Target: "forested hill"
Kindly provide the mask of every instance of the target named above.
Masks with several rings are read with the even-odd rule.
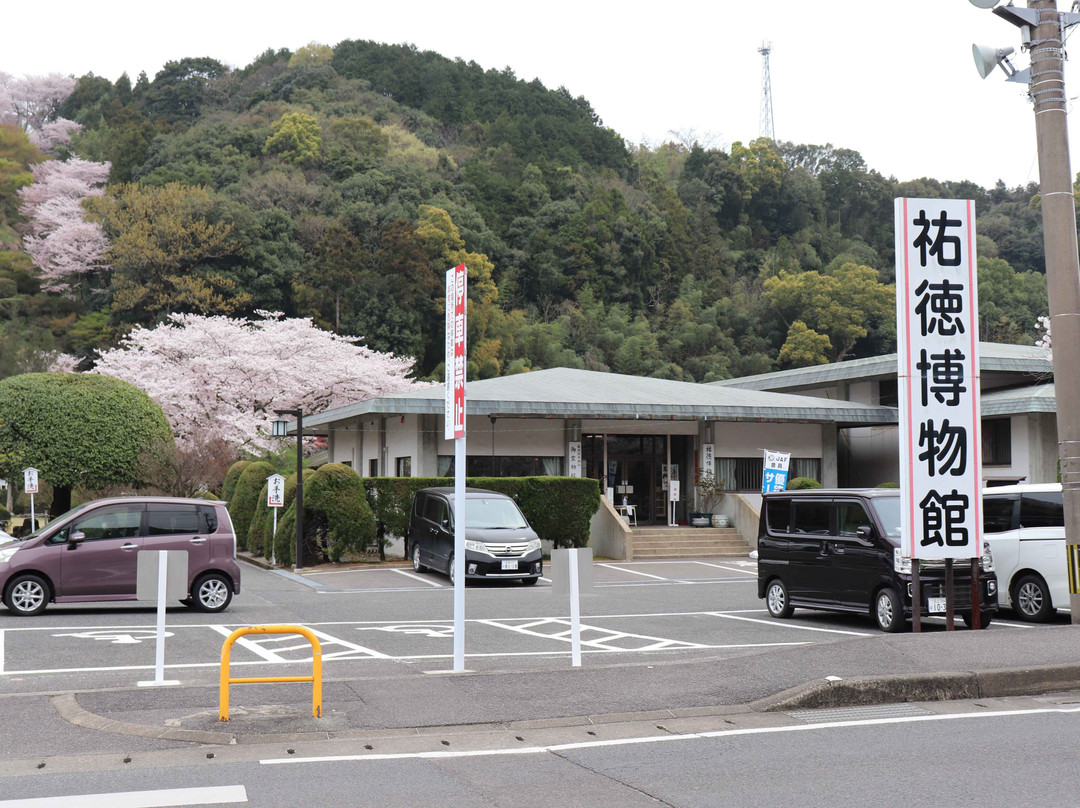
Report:
[[[328,331],[361,336],[371,348],[416,358],[417,377],[439,372],[443,352],[442,287],[445,269],[463,261],[470,267],[469,349],[472,379],[559,365],[699,381],[886,352],[894,348],[892,199],[898,196],[959,197],[977,200],[982,339],[1031,343],[1046,304],[1037,187],[982,189],[971,183],[885,178],[850,149],[759,140],[720,147],[680,142],[634,147],[603,125],[586,99],[499,71],[406,46],[349,41],[266,53],[240,70],[204,56],[169,63],[155,76],[114,82],[89,74],[0,128],[0,304],[0,376],[40,368],[49,349],[74,354],[87,366],[135,325],[153,325],[171,311],[244,317],[262,309],[311,318]],[[59,222],[50,194],[69,193],[74,178],[86,189]],[[46,171],[42,160],[68,161]]]

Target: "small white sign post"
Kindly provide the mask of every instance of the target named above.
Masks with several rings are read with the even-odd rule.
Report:
[[[552,592],[556,596],[570,595],[570,605],[572,666],[581,667],[580,615],[580,593],[589,593],[593,590],[592,557],[592,548],[578,548],[576,549],[554,549],[551,555]]]
[[[914,630],[919,630],[920,601],[918,563],[920,559],[946,560],[946,628],[952,629],[952,561],[957,558],[972,559],[972,620],[979,621],[977,560],[981,554],[982,507],[979,477],[981,470],[979,344],[974,201],[900,198],[895,200],[898,369],[899,382],[902,555],[913,560]],[[935,597],[930,604],[931,611],[940,611],[943,604]]]
[[[677,479],[670,479],[668,484],[669,504],[669,526],[676,526],[676,513],[675,515],[676,504],[680,498],[680,481]]]
[[[36,518],[34,496],[39,491],[39,482],[38,478],[39,472],[36,468],[31,467],[24,470],[24,491],[30,495],[31,511],[30,533],[36,530]]]
[[[467,321],[467,268],[462,264],[446,271],[444,380],[445,398],[444,421],[444,438],[455,442],[454,529],[454,672],[464,672],[464,606],[466,498],[465,494],[466,460],[465,399],[467,353],[466,349]]]
[[[180,685],[179,680],[164,680],[165,613],[167,599],[182,599],[187,596],[188,554],[186,550],[168,551],[139,551],[137,558],[137,582],[136,600],[157,600],[155,675],[154,681],[141,681],[137,683],[139,687]]]
[[[272,565],[276,564],[274,535],[276,536],[278,513],[278,509],[284,506],[284,494],[285,478],[279,474],[274,474],[267,478],[267,506],[273,509],[273,528],[271,536],[271,556],[270,561]]]

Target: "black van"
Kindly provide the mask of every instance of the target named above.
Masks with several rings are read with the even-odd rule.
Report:
[[[760,516],[758,546],[758,594],[774,618],[787,618],[795,607],[870,614],[883,631],[899,632],[912,615],[911,563],[900,551],[900,498],[898,489],[818,489],[764,493]],[[943,561],[924,561],[919,565],[922,615],[945,612],[945,570]],[[980,563],[979,582],[981,596],[980,625],[985,628],[997,611],[997,585],[989,543],[984,541],[984,553]],[[954,608],[970,627],[972,623],[970,565],[962,562],[954,565]]]
[[[543,572],[541,542],[512,498],[504,494],[484,489],[466,488],[465,561],[466,579],[491,578],[519,579],[526,585],[536,584]],[[414,496],[408,532],[408,540],[414,571],[429,568],[447,574],[453,583],[454,569],[454,544],[455,490],[449,487],[419,489]]]

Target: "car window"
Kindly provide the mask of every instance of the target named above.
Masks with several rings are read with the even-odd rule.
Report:
[[[528,528],[528,523],[513,500],[500,497],[490,498],[468,498],[466,502],[466,527],[480,529],[506,528],[511,529]]]
[[[71,530],[83,532],[86,541],[102,540],[137,537],[140,533],[143,505],[123,505],[109,506],[94,510],[72,524]]]
[[[446,507],[444,501],[438,497],[428,497],[424,507],[424,518],[437,524],[442,524],[445,518]]]
[[[799,534],[828,535],[830,531],[830,520],[829,520],[831,505],[830,501],[804,501],[794,500],[793,532]]]
[[[894,541],[899,539],[901,532],[901,505],[899,496],[883,496],[870,499],[871,507],[877,515],[886,537]]]
[[[767,500],[765,505],[768,530],[775,533],[790,533],[790,501],[786,498],[774,498]]]
[[[1039,493],[1023,493],[1021,499],[1019,524],[1021,528],[1042,527],[1064,527],[1063,496],[1061,492],[1041,492]]]
[[[205,533],[204,520],[200,519],[195,505],[148,503],[147,508],[147,536],[183,534],[181,535]]]
[[[1014,529],[1013,517],[1014,511],[1015,497],[1007,496],[988,496],[983,498],[983,529],[985,533],[1000,533]]]
[[[857,537],[859,527],[872,525],[872,521],[861,503],[855,502],[841,502],[837,504],[838,522],[838,535],[842,537]]]

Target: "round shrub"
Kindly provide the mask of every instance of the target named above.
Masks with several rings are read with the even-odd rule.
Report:
[[[244,460],[233,463],[226,473],[222,486],[221,499],[227,502],[231,500],[233,496],[237,482],[241,474],[251,461]]]
[[[796,477],[789,481],[786,489],[791,490],[818,489],[823,487],[821,483],[809,477]]]
[[[309,483],[305,479],[304,516],[305,554],[310,548],[336,563],[346,551],[360,552],[374,543],[376,535],[375,519],[366,497],[362,480],[352,468],[338,463],[329,463],[318,468]]]
[[[294,561],[295,537],[295,503],[296,473],[286,476],[284,495],[284,507],[279,509],[277,530],[273,535],[273,552],[277,563],[281,565],[292,565]],[[315,475],[315,470],[304,468],[303,475],[305,494],[305,511],[307,507],[307,494],[311,479]],[[266,508],[264,529],[267,536],[272,532],[273,514]],[[310,556],[305,539],[305,563],[315,556]]]
[[[258,502],[260,490],[264,488],[266,478],[275,473],[274,467],[266,461],[256,461],[250,463],[244,468],[237,481],[233,494],[227,505],[232,519],[238,542],[245,550],[254,551],[258,549],[249,546],[247,541],[250,527]]]

